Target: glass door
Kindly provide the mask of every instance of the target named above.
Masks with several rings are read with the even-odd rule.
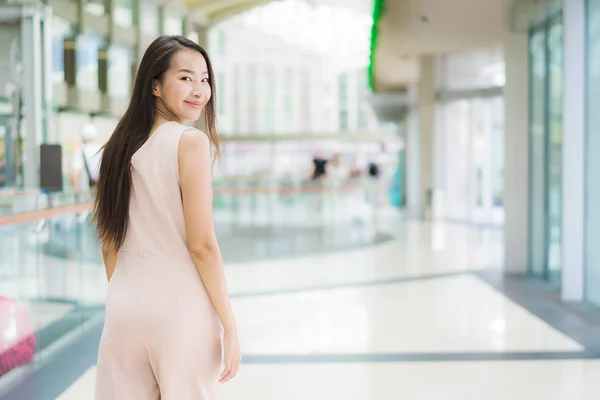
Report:
[[[504,161],[502,150],[504,141],[502,118],[499,112],[503,107],[501,97],[484,97],[471,100],[471,134],[470,139],[471,143],[472,159],[471,171],[472,183],[471,201],[468,205],[472,213],[471,218],[473,222],[479,224],[500,226],[503,222],[502,211],[502,204],[497,203],[497,193],[503,189],[503,183],[498,175],[502,173]]]
[[[445,195],[445,215],[448,220],[465,222],[470,219],[470,181],[469,177],[471,153],[470,148],[470,131],[469,127],[470,109],[470,104],[468,100],[449,101],[443,105],[444,121],[444,159],[443,178]]]
[[[473,98],[450,101],[442,104],[439,109],[443,117],[443,134],[439,140],[443,143],[439,152],[442,165],[440,169],[440,186],[443,190],[443,215],[449,220],[480,225],[493,225],[500,226],[503,222],[503,206],[499,198],[502,194],[503,183],[502,178],[504,159],[502,151],[503,141],[503,103],[501,97],[475,97]]]
[[[563,27],[562,20],[560,17],[551,21],[548,31],[548,85],[549,93],[548,106],[547,149],[547,169],[546,173],[547,187],[547,278],[554,284],[560,287],[561,277],[562,255],[561,237],[562,229],[562,138],[563,132],[562,121],[563,99]]]
[[[546,159],[545,142],[547,85],[546,84],[546,29],[540,29],[531,33],[529,46],[530,54],[530,127],[529,204],[529,270],[532,275],[542,277],[544,273],[545,260],[546,256],[545,251],[545,225],[546,221],[545,214],[545,189],[546,185],[545,172]]]
[[[562,152],[563,50],[563,31],[562,18],[558,16],[531,33],[530,39],[530,156],[529,237],[529,269],[531,274],[547,280],[560,287],[562,258]]]

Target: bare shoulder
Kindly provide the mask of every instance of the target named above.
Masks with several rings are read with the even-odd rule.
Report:
[[[210,141],[207,135],[202,131],[192,127],[185,130],[180,139],[179,146],[179,154],[183,156],[190,154],[197,154],[199,151],[202,152],[210,151]]]
[[[204,145],[209,144],[209,139],[207,134],[200,130],[194,127],[190,127],[184,131],[181,137],[180,142],[180,148],[182,144],[184,145]]]

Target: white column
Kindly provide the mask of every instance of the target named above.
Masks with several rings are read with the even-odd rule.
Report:
[[[354,69],[348,70],[347,91],[347,97],[348,123],[348,127],[350,131],[354,131],[358,130],[358,106],[359,102],[358,95],[358,84],[357,73],[361,73],[363,71],[358,71]]]
[[[286,85],[285,78],[285,64],[280,62],[272,64],[275,72],[275,100],[274,104],[275,110],[275,134],[281,134],[286,131],[287,128],[285,122],[285,110],[284,106],[285,98]]]
[[[39,13],[35,12],[23,17],[21,27],[22,33],[23,85],[23,105],[25,124],[25,156],[23,162],[23,176],[25,188],[34,188],[39,186],[39,146],[41,142],[43,126],[42,113],[42,96],[43,92],[41,71],[42,70],[41,24]]]
[[[58,133],[55,128],[55,123],[56,117],[52,105],[53,93],[52,70],[52,10],[50,7],[44,7],[42,11],[43,22],[41,27],[42,49],[42,74],[41,78],[42,82],[42,105],[44,117],[43,127],[42,128],[45,133],[44,142],[55,143],[59,142],[59,138]]]
[[[238,134],[248,135],[250,130],[249,127],[249,121],[248,114],[249,116],[248,81],[248,75],[249,63],[241,61],[237,64],[239,65],[238,76],[238,81],[239,85],[237,87],[239,99],[239,103],[240,110],[239,115]]]
[[[300,89],[301,83],[301,74],[304,73],[301,60],[298,58],[292,71],[291,81],[292,99],[292,126],[291,133],[299,134],[301,131],[301,126],[300,122],[301,114],[301,93]]]
[[[419,132],[418,109],[412,106],[404,121],[404,128],[406,144],[406,205],[409,216],[421,217],[421,200],[422,198],[420,188],[420,153]],[[416,97],[417,87],[414,85],[409,87],[410,97],[412,98]]]
[[[529,78],[528,34],[523,33],[506,32],[504,40],[504,48],[506,68],[506,82],[504,90],[505,124],[505,190],[504,194],[505,222],[504,236],[505,256],[505,270],[509,273],[526,273],[528,262],[528,198],[529,152]]]
[[[585,158],[585,0],[564,0],[563,16],[564,30],[564,66],[563,137],[563,158],[562,191],[563,195],[562,214],[562,300],[567,301],[583,301],[584,287],[584,218],[585,172],[584,168]]]
[[[420,213],[423,218],[428,216],[424,213],[432,211],[427,208],[433,204],[428,204],[429,198],[428,193],[434,189],[434,180],[433,176],[434,168],[433,156],[434,152],[434,123],[435,101],[435,60],[434,56],[422,56],[420,60],[420,77],[418,88],[419,123],[420,179]]]
[[[435,56],[420,56],[420,77],[417,84],[409,87],[409,97],[414,105],[406,119],[406,140],[407,208],[409,215],[421,218],[429,217],[428,212],[433,211],[427,209],[428,193],[434,186],[434,137],[435,91]]]

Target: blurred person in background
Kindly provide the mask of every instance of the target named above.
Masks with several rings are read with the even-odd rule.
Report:
[[[327,164],[330,161],[323,157],[322,151],[315,152],[313,159],[313,167],[311,177],[311,181],[316,182],[327,177]]]
[[[381,169],[378,163],[374,159],[368,163],[367,171],[368,179],[368,192],[367,194],[369,203],[374,206],[378,206],[381,205],[381,190],[380,185]]]
[[[93,192],[98,178],[101,156],[101,146],[96,142],[97,134],[97,130],[94,124],[89,123],[84,125],[81,134],[82,143],[79,149],[75,153],[71,165],[71,183],[74,193],[79,194]]]

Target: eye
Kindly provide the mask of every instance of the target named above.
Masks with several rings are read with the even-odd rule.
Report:
[[[209,83],[209,78],[205,78],[200,82]]]
[[[193,80],[189,77],[185,77],[181,78],[181,80],[186,81],[192,82],[191,81]]]

